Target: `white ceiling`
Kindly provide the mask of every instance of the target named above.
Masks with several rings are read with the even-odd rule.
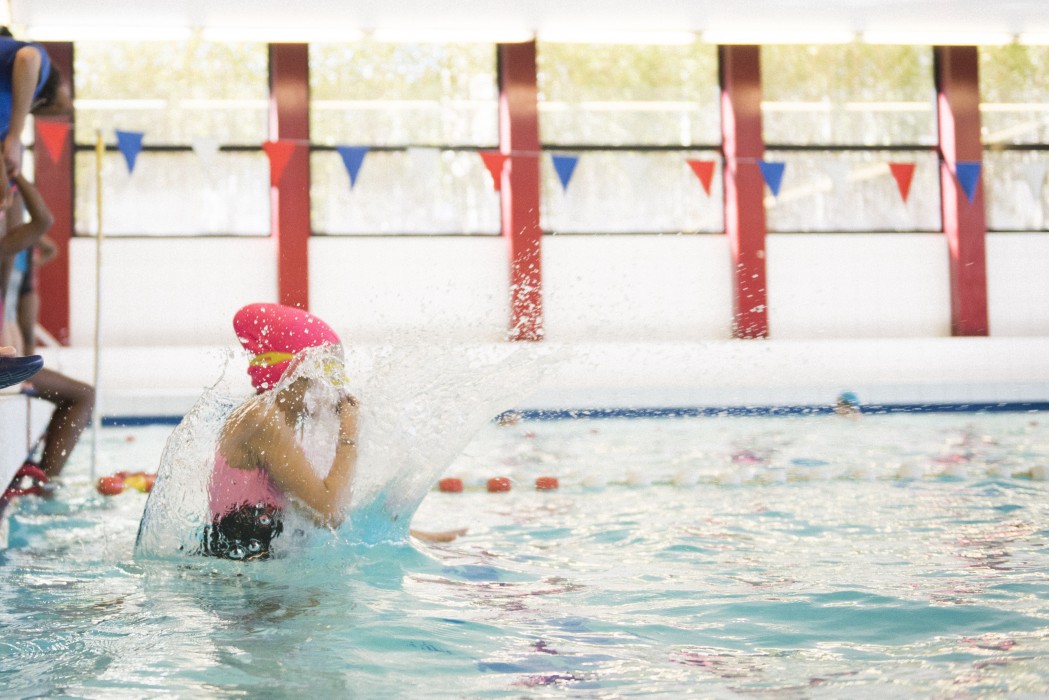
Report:
[[[954,43],[991,43],[986,36],[1010,37],[1037,34],[1049,44],[1049,0],[643,0],[365,0],[0,0],[0,11],[6,6],[13,28],[31,38],[47,39],[99,37],[131,39],[157,32],[185,32],[202,29],[255,31],[261,38],[296,40],[297,35],[318,39],[330,35],[356,36],[389,30],[417,30],[456,37],[466,30],[510,41],[515,34],[577,32],[584,40],[590,32],[661,32],[674,31],[709,32],[702,38],[762,42],[778,38],[784,41],[806,41],[824,36],[887,32],[901,32],[957,39]],[[916,43],[951,43],[945,41],[921,41]]]

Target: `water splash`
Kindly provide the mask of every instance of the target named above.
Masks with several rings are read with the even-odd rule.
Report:
[[[306,401],[312,415],[302,425],[302,445],[316,472],[325,476],[333,458],[338,428],[338,418],[322,407],[338,400],[339,392],[347,389],[360,400],[358,459],[344,522],[335,532],[315,527],[304,514],[289,513],[277,556],[294,554],[303,547],[327,555],[333,549],[407,540],[411,517],[438,478],[484,424],[531,393],[553,356],[542,347],[495,344],[486,346],[388,347],[352,352],[346,365],[351,368],[349,382],[332,381],[322,348],[311,351],[268,395],[275,398],[286,385],[305,375],[313,380]],[[234,390],[228,372],[205,393],[167,440],[156,483],[148,500],[139,529],[135,553],[141,557],[166,558],[192,554],[198,547],[202,530],[209,520],[207,484],[214,466],[214,456],[222,426],[234,408],[247,398]]]

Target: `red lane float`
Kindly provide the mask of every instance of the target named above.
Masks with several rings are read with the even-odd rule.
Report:
[[[505,477],[493,477],[487,481],[487,491],[492,493],[501,492],[509,492],[511,489],[511,482],[509,478]]]
[[[96,485],[96,489],[101,495],[112,496],[117,495],[123,492],[126,488],[124,480],[116,475],[110,476],[103,476],[98,479]]]
[[[557,478],[552,476],[539,476],[535,482],[535,488],[538,490],[555,490],[559,488],[559,482]]]
[[[463,483],[461,479],[452,477],[442,478],[438,483],[438,487],[441,492],[450,493],[461,493],[463,490]]]

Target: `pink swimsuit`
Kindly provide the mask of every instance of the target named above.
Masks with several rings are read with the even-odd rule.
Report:
[[[286,498],[273,482],[265,468],[261,466],[250,470],[232,468],[223,455],[217,452],[215,456],[215,464],[209,487],[209,508],[213,518],[222,516],[242,506],[266,505],[283,509],[287,502]]]
[[[278,537],[283,529],[282,519],[287,499],[275,485],[263,465],[249,470],[236,469],[230,466],[222,454],[216,453],[215,464],[208,490],[209,494],[210,523],[204,527],[199,552],[204,555],[236,560],[264,559],[269,557],[272,540]]]

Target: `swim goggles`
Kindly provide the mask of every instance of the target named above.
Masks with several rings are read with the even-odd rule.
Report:
[[[347,382],[344,364],[337,359],[330,358],[320,361],[320,367],[323,377],[336,387],[344,386]],[[257,355],[248,362],[251,367],[268,367],[288,362],[295,357],[294,353],[275,351],[269,351]]]

